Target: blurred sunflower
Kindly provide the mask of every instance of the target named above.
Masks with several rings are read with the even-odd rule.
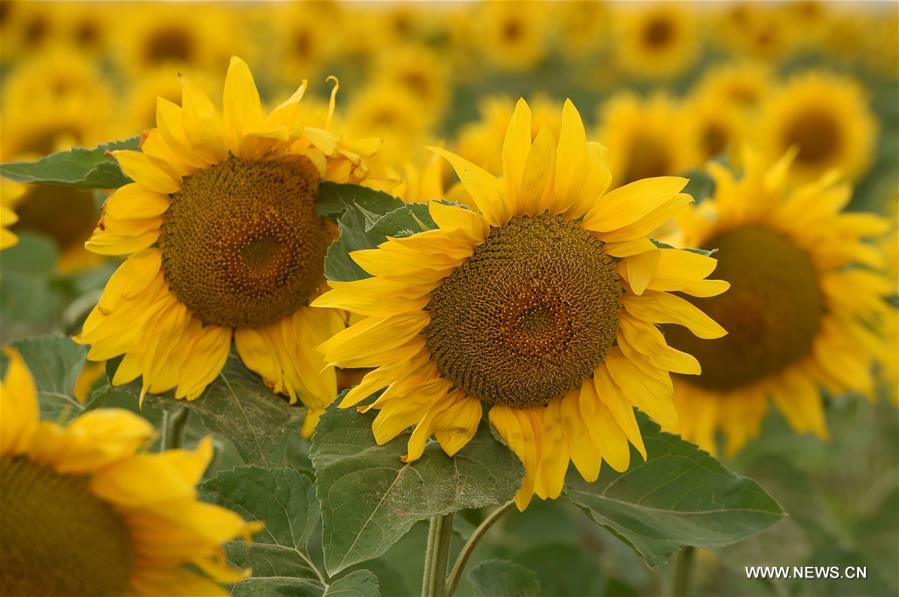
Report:
[[[479,103],[480,120],[464,124],[459,130],[455,144],[455,152],[469,161],[493,174],[499,174],[502,169],[501,154],[507,126],[515,107],[515,102],[512,97],[504,95],[495,95],[483,98]],[[529,106],[531,111],[532,139],[544,125],[558,138],[561,129],[560,104],[539,93],[530,99]]]
[[[3,17],[0,21],[0,33],[0,62],[7,64],[13,63],[24,57],[34,56],[42,50],[54,44],[57,33],[58,24],[55,15],[55,5],[45,2],[33,2],[4,0],[2,4]]]
[[[708,160],[729,155],[731,150],[744,139],[747,126],[745,113],[731,105],[720,102],[710,95],[698,95],[688,99],[683,108],[686,128],[688,132],[686,141],[696,146],[692,153],[697,157],[693,167],[702,167]]]
[[[736,2],[728,5],[721,16],[709,26],[718,38],[719,43],[733,54],[743,59],[749,58],[770,63],[776,63],[782,60],[795,50],[799,36],[791,27],[784,11],[775,9],[762,3],[748,2]]]
[[[227,595],[218,583],[231,583],[245,578],[248,573],[229,566],[221,544],[241,536],[247,540],[262,528],[260,523],[248,523],[228,509],[198,501],[196,486],[213,455],[211,438],[206,438],[194,451],[170,450],[159,453],[140,452],[153,438],[153,426],[137,415],[120,409],[100,409],[85,413],[64,427],[52,422],[41,422],[34,380],[18,353],[7,349],[9,364],[0,392],[0,504],[5,520],[0,542],[0,560],[5,565],[0,581],[2,595]]]
[[[833,74],[813,71],[794,76],[765,102],[760,118],[758,133],[765,158],[771,163],[793,146],[799,147],[794,166],[795,176],[805,180],[818,177],[831,169],[838,169],[851,180],[856,180],[866,173],[871,162],[877,130],[877,123],[862,89],[854,80]]]
[[[175,389],[176,398],[195,399],[220,372],[229,354],[232,337],[242,361],[276,391],[288,394],[293,403],[299,397],[309,410],[303,432],[310,434],[321,411],[336,395],[335,369],[326,366],[314,347],[342,327],[342,319],[335,311],[307,309],[323,282],[323,261],[333,230],[314,211],[319,181],[358,182],[367,174],[361,158],[377,148],[376,140],[346,142],[326,126],[314,128],[300,118],[305,84],[288,100],[265,117],[251,72],[243,61],[233,57],[226,79],[222,114],[197,86],[184,77],[182,106],[159,99],[157,126],[144,134],[140,151],[113,152],[124,172],[136,182],[117,189],[106,201],[101,220],[86,247],[103,255],[131,255],[110,279],[100,300],[86,320],[77,342],[92,345],[87,358],[101,361],[125,354],[112,381],[116,386],[143,376],[142,395]],[[334,111],[335,87],[329,112]]]
[[[114,42],[116,46],[115,56],[120,59],[126,72],[136,78],[146,71],[164,66],[186,69],[190,72],[206,70],[220,73],[228,63],[230,48],[238,47],[246,49],[254,47],[241,41],[242,31],[238,21],[230,11],[219,10],[215,5],[199,3],[184,4],[174,3],[136,5],[130,9],[129,17],[119,21]]]
[[[548,32],[548,16],[545,5],[540,2],[485,2],[480,5],[473,18],[471,35],[482,57],[491,65],[503,69],[522,71],[533,67],[545,56]]]
[[[717,274],[732,284],[730,291],[720,297],[688,299],[707,312],[729,331],[728,337],[713,343],[698,342],[678,329],[665,330],[671,346],[696,355],[703,369],[700,376],[675,380],[675,397],[681,417],[677,425],[669,427],[714,453],[717,430],[724,431],[727,453],[735,454],[757,433],[770,401],[775,404],[796,431],[827,437],[820,391],[872,393],[873,385],[871,370],[881,342],[865,323],[887,313],[888,280],[876,270],[884,266],[882,254],[862,239],[884,233],[889,224],[879,216],[863,213],[839,213],[851,198],[851,188],[832,174],[794,188],[787,184],[793,152],[768,169],[757,155],[747,150],[743,156],[744,174],[738,181],[723,165],[708,165],[716,184],[715,197],[688,213],[681,220],[685,244],[717,250]]]
[[[179,102],[181,95],[181,85],[178,74],[185,74],[206,93],[221,86],[221,78],[214,79],[207,71],[192,73],[171,65],[164,65],[142,72],[139,77],[128,85],[128,91],[120,125],[121,136],[132,136],[155,125],[157,104],[160,97],[174,103]]]
[[[321,345],[327,361],[341,366],[376,368],[345,396],[340,407],[352,407],[379,390],[387,389],[363,410],[379,409],[372,427],[377,443],[384,444],[415,424],[404,461],[419,459],[432,433],[446,453],[452,456],[474,436],[486,404],[491,425],[523,462],[526,474],[515,501],[524,510],[534,494],[544,499],[558,497],[570,459],[586,480],[596,480],[603,459],[618,472],[629,468],[629,441],[646,457],[633,411],[634,404],[670,426],[676,422],[669,371],[698,374],[698,365],[690,355],[669,349],[655,323],[679,323],[704,338],[720,337],[726,332],[698,309],[667,291],[713,296],[727,289],[726,283],[704,279],[715,267],[715,259],[675,249],[658,250],[646,235],[692,200],[680,192],[687,180],[673,177],[640,181],[606,194],[610,178],[602,145],[587,142],[581,118],[569,100],[564,105],[559,143],[545,126],[532,141],[529,106],[521,99],[511,119],[503,150],[503,179],[497,178],[455,154],[441,150],[476,203],[479,211],[437,202],[429,205],[438,229],[384,242],[377,249],[354,252],[351,257],[374,277],[351,282],[331,282],[332,290],[313,301],[314,306],[347,310],[366,317]]]
[[[640,179],[666,175],[677,174],[698,163],[699,159],[695,144],[688,141],[689,132],[682,108],[673,98],[663,94],[656,94],[649,98],[642,98],[624,91],[615,95],[601,107],[599,117],[600,129],[597,137],[606,145],[617,149],[609,155],[609,164],[614,185],[621,186]]]
[[[694,88],[693,95],[711,103],[730,106],[734,108],[748,112],[757,110],[774,85],[768,67],[758,62],[730,62],[713,67],[705,71],[702,78]]]
[[[684,72],[695,60],[699,49],[697,27],[694,14],[677,3],[668,2],[655,5],[623,8],[616,25],[614,47],[616,61],[620,69],[635,77],[646,79],[653,79],[674,77]]]
[[[340,51],[340,39],[333,31],[341,29],[341,14],[335,2],[297,2],[285,4],[277,8],[278,12],[274,16],[267,12],[265,16],[269,19],[275,17],[276,55],[279,66],[275,74],[285,83],[291,84],[301,76],[308,77],[316,77],[327,63]],[[328,27],[321,27],[322,22],[328,22]]]
[[[606,3],[593,0],[570,0],[559,4],[553,14],[557,21],[555,29],[561,49],[568,57],[577,59],[586,57],[604,48],[608,43],[609,24],[611,20],[610,9]]]
[[[352,134],[377,136],[383,140],[383,144],[371,164],[373,175],[383,176],[387,169],[392,168],[409,160],[415,147],[422,145],[428,137],[432,122],[428,114],[422,110],[419,100],[410,92],[402,88],[376,84],[365,88],[355,94],[346,112],[346,128]]]
[[[59,23],[58,28],[57,39],[79,53],[90,56],[101,57],[109,50],[111,42],[113,30],[119,18],[128,18],[121,14],[121,7],[113,4],[99,11],[96,6],[89,3],[73,2],[54,3],[54,10]]]
[[[449,97],[449,74],[445,64],[435,52],[424,46],[416,45],[407,45],[393,49],[389,52],[381,54],[376,62],[372,76],[376,86],[404,89],[421,103],[417,111],[424,113],[428,122],[437,122],[445,110]]]
[[[0,161],[33,160],[48,154],[78,146],[92,146],[105,138],[112,100],[110,91],[97,70],[83,58],[75,54],[54,50],[25,63],[11,73],[4,85],[3,145],[0,149]],[[60,251],[59,269],[63,272],[79,270],[96,264],[100,259],[84,249],[84,243],[89,237],[99,215],[92,191],[68,187],[41,185],[26,185],[24,197],[15,205],[18,220],[14,229],[31,231],[51,237]]]

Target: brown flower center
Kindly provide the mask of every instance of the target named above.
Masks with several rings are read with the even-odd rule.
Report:
[[[670,344],[697,357],[702,367],[702,374],[689,381],[707,389],[727,392],[746,386],[777,373],[809,354],[820,327],[825,308],[816,270],[808,254],[783,235],[773,230],[756,226],[748,226],[724,232],[706,242],[708,248],[718,248],[716,276],[731,282],[732,286],[728,292],[712,298],[695,298],[689,299],[728,330],[728,336],[713,341],[697,339],[681,327],[671,327],[666,333]]]
[[[799,163],[809,166],[818,166],[826,164],[833,159],[840,149],[843,141],[841,128],[829,112],[812,109],[796,116],[794,121],[785,128],[782,138],[782,144],[786,149],[795,145],[799,147],[799,152],[796,158]]]
[[[163,252],[163,271],[173,293],[203,322],[233,327],[264,326],[287,316],[306,303],[317,290],[322,280],[325,254],[330,241],[330,233],[324,221],[314,213],[319,177],[311,161],[296,156],[277,160],[245,161],[234,157],[184,179],[181,191],[172,195],[172,203],[165,215],[159,242]]]
[[[604,245],[575,221],[547,214],[531,217],[519,215],[503,226],[493,229],[485,242],[434,291],[427,307],[432,320],[424,332],[428,347],[442,376],[466,393],[485,402],[523,408],[544,405],[589,379],[616,339],[622,288],[613,260],[604,251]]]
[[[78,476],[59,474],[49,468],[35,464],[23,456],[2,456],[0,460],[0,509],[3,521],[0,539],[0,594],[11,596],[56,595],[122,595],[127,588],[133,564],[133,549],[130,531],[120,516],[107,504],[90,493],[86,480]]]

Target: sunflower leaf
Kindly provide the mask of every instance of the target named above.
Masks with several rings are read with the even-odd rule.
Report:
[[[129,178],[123,174],[116,161],[107,152],[115,150],[130,149],[139,150],[139,136],[123,140],[109,142],[92,149],[76,148],[51,154],[32,162],[16,162],[0,164],[0,176],[23,183],[35,183],[82,188],[116,188],[131,182]]]
[[[575,471],[570,471],[566,481],[564,493],[592,519],[629,545],[652,567],[665,562],[670,555],[684,546],[715,547],[734,543],[766,529],[784,516],[781,506],[755,482],[730,471],[706,452],[674,435],[661,431],[658,425],[641,416],[641,430],[648,455],[646,463],[634,450],[631,457],[631,467],[625,472],[620,474],[605,466],[598,481],[591,483],[584,481]]]
[[[505,502],[512,498],[520,483],[522,468],[514,455],[491,437],[486,425],[482,425],[473,439],[453,458],[447,457],[434,442],[428,445],[421,459],[408,464],[401,461],[410,435],[407,431],[383,446],[376,445],[371,428],[373,418],[350,409],[331,407],[321,419],[313,439],[310,454],[317,476],[317,491],[322,507],[325,566],[329,572],[336,573],[356,563],[372,559],[380,555],[409,531],[416,521],[461,510]]]
[[[468,577],[474,587],[475,595],[479,597],[526,597],[535,596],[540,593],[540,581],[534,572],[514,562],[507,560],[492,559],[481,562],[469,572]]]

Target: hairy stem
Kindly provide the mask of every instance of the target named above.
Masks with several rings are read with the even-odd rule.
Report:
[[[691,585],[694,559],[695,555],[695,547],[691,546],[686,546],[681,551],[677,557],[672,590],[673,597],[687,597],[692,593],[692,589]]]
[[[512,508],[514,502],[510,501],[503,505],[486,517],[484,521],[476,528],[468,540],[462,548],[458,557],[454,564],[447,581],[446,595],[450,597],[454,594],[462,578],[467,563],[481,539],[486,533],[506,512]]]
[[[446,575],[451,546],[451,542],[453,530],[453,512],[443,516],[437,516],[430,519],[421,593],[422,597],[446,597]]]

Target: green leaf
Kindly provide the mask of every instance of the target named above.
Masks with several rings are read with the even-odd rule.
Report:
[[[535,596],[540,593],[540,582],[536,574],[520,565],[510,561],[493,559],[485,561],[472,569],[469,573],[469,579],[475,589],[475,594],[479,597],[526,597]]]
[[[161,396],[148,396],[144,402],[166,410],[185,408],[198,415],[208,430],[230,440],[246,463],[269,467],[283,465],[291,461],[290,455],[293,448],[304,441],[299,435],[305,412],[304,408],[288,404],[286,397],[278,395],[269,390],[254,373],[248,370],[236,355],[231,354],[223,370],[198,399],[193,401],[175,400],[170,392]],[[140,395],[140,383],[133,383],[122,387],[135,396]]]
[[[252,577],[235,584],[230,594],[235,597],[263,597],[278,596],[301,597],[321,597],[324,591],[322,584],[309,579],[277,576],[279,577]]]
[[[585,549],[585,545],[578,545],[554,542],[541,545],[514,556],[515,561],[536,574],[539,579],[542,593],[546,595],[594,595],[601,594],[605,580],[599,566],[598,558]]]
[[[409,236],[421,232],[437,228],[430,215],[428,206],[424,204],[406,204],[383,215],[366,227],[367,236],[377,245],[384,241],[388,236],[397,237]]]
[[[404,204],[401,200],[386,193],[357,185],[328,182],[322,182],[319,187],[319,191],[316,201],[316,212],[321,216],[337,219],[349,209],[359,207],[376,215],[382,215]]]
[[[320,517],[320,511],[313,483],[307,475],[293,469],[283,468],[268,469],[255,466],[245,466],[221,472],[202,483],[201,492],[203,500],[224,506],[239,513],[246,518],[263,521],[266,527],[255,539],[256,544],[269,544],[295,552],[305,552],[307,543]]]
[[[46,336],[19,340],[12,343],[12,347],[18,350],[30,370],[36,385],[43,419],[56,420],[67,414],[76,414],[82,411],[83,407],[74,396],[74,387],[78,376],[85,363],[87,347],[76,344],[69,338],[58,336]],[[4,355],[3,360],[4,376],[8,360]]]
[[[362,213],[357,209],[353,208],[344,213],[338,222],[339,238],[330,245],[327,252],[325,261],[324,272],[327,279],[337,281],[350,281],[370,277],[366,272],[351,259],[349,255],[352,251],[373,248],[365,230],[365,219]]]
[[[322,505],[323,523],[323,547],[326,567],[332,574],[354,564],[379,556],[407,532],[416,521],[468,508],[476,508],[508,501],[518,488],[523,470],[515,456],[492,437],[486,425],[482,425],[473,439],[453,458],[448,458],[435,443],[429,443],[421,460],[408,464],[401,461],[411,432],[406,432],[384,446],[375,444],[371,429],[372,418],[352,410],[332,407],[322,418],[313,437],[310,454],[316,473],[318,495]]]
[[[706,256],[712,256],[716,253],[718,249],[714,248],[709,250],[697,248],[680,248],[680,250],[684,250],[690,252]],[[655,239],[649,239],[659,248],[670,249],[677,248],[662,241]]]
[[[325,591],[324,597],[376,597],[379,593],[379,585],[377,577],[368,570],[356,570],[336,580],[330,584]]]
[[[124,175],[115,160],[106,152],[126,149],[139,150],[139,137],[133,137],[128,139],[106,143],[93,149],[77,148],[48,155],[33,162],[19,162],[0,164],[0,176],[24,183],[37,183],[85,188],[117,188],[131,181]]]
[[[648,455],[646,463],[634,450],[631,457],[631,467],[622,474],[605,467],[596,483],[587,483],[573,470],[566,479],[565,494],[591,518],[627,543],[651,566],[661,564],[674,552],[684,546],[714,547],[734,543],[761,531],[778,521],[784,515],[781,507],[755,481],[734,474],[707,453],[674,435],[662,432],[656,424],[641,416],[641,430]]]

